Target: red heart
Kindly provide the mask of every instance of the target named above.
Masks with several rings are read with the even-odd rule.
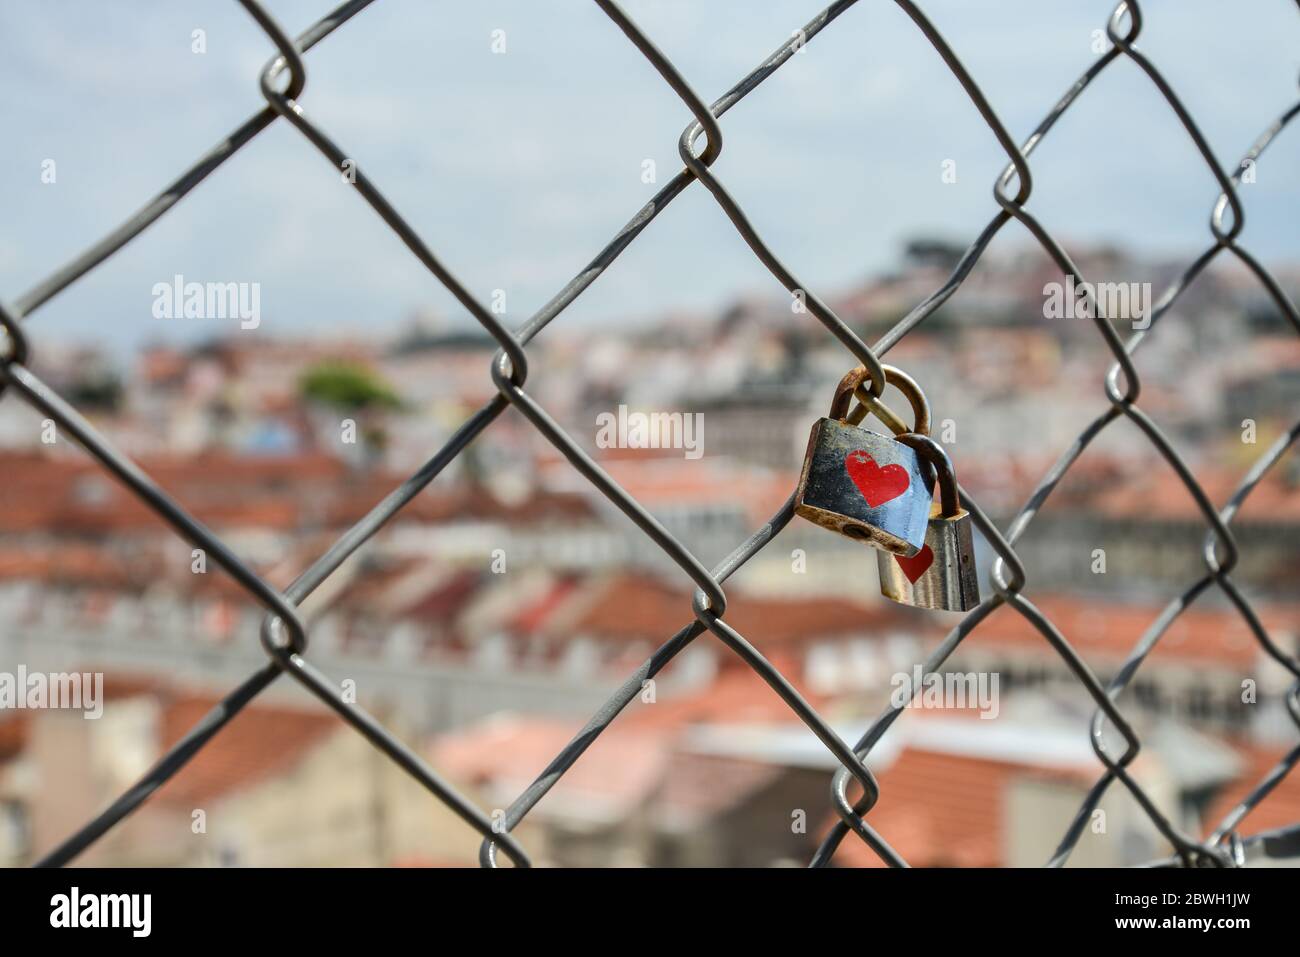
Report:
[[[918,553],[911,557],[895,556],[900,567],[909,581],[914,584],[934,562],[934,555],[929,545],[924,545]]]
[[[910,485],[910,477],[908,471],[900,465],[892,464],[880,467],[866,451],[857,450],[849,453],[845,460],[845,466],[847,473],[869,505],[874,508],[902,495],[907,491]]]

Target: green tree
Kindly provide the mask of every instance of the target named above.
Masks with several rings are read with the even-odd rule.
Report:
[[[299,383],[299,392],[304,399],[347,411],[364,411],[400,408],[402,402],[390,386],[371,370],[359,364],[334,361],[319,364],[304,374]]]

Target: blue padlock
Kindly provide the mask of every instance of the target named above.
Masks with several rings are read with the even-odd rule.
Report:
[[[858,366],[839,382],[828,416],[817,421],[812,428],[795,502],[796,513],[812,522],[891,553],[909,558],[923,546],[933,498],[934,475],[913,449],[891,437],[854,425],[848,412],[853,395],[869,375],[864,366]],[[928,435],[930,414],[927,400],[916,382],[896,367],[884,366],[887,383],[895,386],[909,399],[915,419],[912,432]]]

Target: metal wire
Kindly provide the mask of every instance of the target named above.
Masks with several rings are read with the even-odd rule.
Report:
[[[1183,126],[1222,191],[1210,214],[1211,243],[1163,294],[1153,308],[1150,326],[1124,342],[1094,301],[1089,312],[1114,361],[1103,382],[1110,406],[1067,447],[1002,533],[963,489],[960,499],[995,552],[992,594],[960,621],[922,665],[936,673],[964,638],[1005,603],[1026,618],[1063,660],[1097,705],[1089,735],[1103,769],[1047,864],[1064,866],[1105,791],[1118,779],[1175,852],[1157,865],[1236,866],[1262,856],[1300,855],[1300,826],[1242,840],[1236,829],[1300,760],[1298,743],[1203,840],[1181,833],[1128,772],[1142,744],[1116,704],[1153,648],[1186,608],[1212,586],[1223,591],[1264,651],[1298,679],[1285,698],[1289,717],[1300,730],[1300,662],[1276,645],[1230,576],[1240,554],[1230,526],[1244,500],[1300,436],[1298,423],[1257,459],[1227,503],[1218,510],[1159,426],[1136,405],[1142,383],[1131,356],[1211,260],[1228,250],[1257,278],[1276,307],[1300,335],[1300,314],[1272,276],[1237,242],[1246,222],[1235,188],[1245,170],[1300,111],[1295,102],[1257,139],[1231,174],[1220,164],[1194,120],[1155,65],[1134,46],[1143,26],[1138,0],[1119,2],[1106,22],[1110,48],[1087,69],[1019,147],[948,43],[914,2],[895,0],[955,76],[1007,155],[1008,165],[994,186],[997,211],[942,285],[870,347],[782,263],[711,169],[724,147],[720,118],[856,2],[841,0],[823,10],[713,104],[706,105],[672,63],[614,1],[595,2],[679,97],[694,119],[678,141],[683,167],[572,280],[514,333],[505,327],[465,289],[356,163],[354,186],[362,198],[501,346],[488,371],[499,393],[469,418],[419,470],[389,494],[280,594],[103,438],[80,414],[31,371],[25,319],[139,235],[277,118],[290,124],[337,169],[358,154],[343,151],[302,109],[307,73],[303,56],[373,1],[349,0],[292,40],[256,0],[239,0],[277,51],[258,78],[267,104],[115,230],[0,311],[0,397],[8,391],[55,421],[179,535],[207,552],[266,612],[260,637],[270,661],[230,693],[113,804],[37,862],[44,867],[67,864],[142,804],[282,673],[291,675],[483,836],[480,863],[496,867],[498,847],[517,867],[531,862],[511,832],[653,677],[699,636],[709,631],[756,672],[831,752],[840,766],[831,784],[831,801],[840,818],[818,847],[811,866],[826,866],[851,831],[891,866],[907,864],[866,819],[881,791],[865,760],[904,709],[891,704],[854,746],[845,743],[778,670],[726,621],[725,581],[773,540],[794,516],[793,497],[714,569],[708,569],[569,437],[526,389],[529,370],[525,346],[584,291],[661,212],[695,180],[703,184],[758,259],[870,374],[858,396],[870,407],[885,387],[881,358],[953,296],[1001,228],[1015,219],[1031,233],[1064,274],[1084,279],[1066,251],[1026,208],[1033,186],[1027,157],[1098,76],[1120,58],[1129,58],[1148,77]],[[691,619],[632,673],[533,783],[510,805],[498,827],[364,710],[339,698],[330,679],[308,661],[309,635],[296,607],[441,473],[443,468],[511,404],[682,570],[696,587]],[[1151,623],[1109,685],[1103,686],[1057,627],[1023,595],[1028,577],[1013,548],[1055,488],[1090,443],[1121,416],[1134,422],[1192,495],[1206,523],[1205,571]],[[1109,754],[1103,740],[1108,724],[1125,741],[1123,754]]]

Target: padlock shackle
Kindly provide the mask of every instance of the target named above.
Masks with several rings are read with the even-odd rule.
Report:
[[[961,511],[955,472],[948,454],[944,448],[930,436],[913,433],[896,435],[896,440],[912,448],[918,455],[935,469],[939,488],[942,517],[949,518],[957,516]]]
[[[909,401],[914,417],[913,433],[928,435],[930,431],[930,410],[928,402],[918,383],[910,376],[897,367],[883,364],[887,385],[894,385]],[[857,422],[849,422],[849,408],[854,394],[870,376],[869,370],[860,365],[845,375],[837,386],[828,414],[828,418],[852,424]],[[884,404],[872,396],[869,408]]]

